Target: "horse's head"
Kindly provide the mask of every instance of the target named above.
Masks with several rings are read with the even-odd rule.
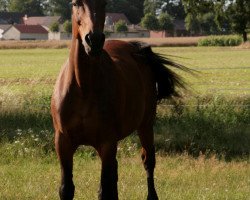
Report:
[[[97,55],[101,53],[102,51],[105,39],[105,36],[103,32],[105,19],[105,10],[106,0],[72,0],[72,21],[73,31],[74,37],[78,38],[80,37],[86,53],[89,55]]]

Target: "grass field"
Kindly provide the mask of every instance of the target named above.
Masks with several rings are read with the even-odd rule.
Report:
[[[249,200],[250,192],[249,188],[250,180],[250,170],[249,163],[245,162],[234,162],[226,163],[213,158],[207,160],[202,157],[195,159],[182,155],[183,156],[165,157],[157,156],[157,164],[155,176],[157,190],[159,194],[159,199],[164,200],[170,199],[173,200],[199,200],[203,199],[210,200]],[[58,199],[58,188],[60,177],[59,167],[54,156],[44,158],[31,158],[17,159],[6,164],[4,159],[0,161],[0,174],[1,176],[0,183],[3,187],[0,188],[0,199],[7,200],[12,200],[17,199],[21,200],[34,199],[38,200],[47,199],[53,200]],[[139,156],[119,158],[119,196],[121,200],[139,200],[146,199],[146,181],[145,172],[140,161]],[[76,188],[76,192],[75,199],[82,200],[97,199],[97,192],[99,184],[100,170],[100,161],[96,159],[84,158],[75,156],[74,177]]]
[[[198,199],[230,199],[249,200],[250,192],[249,188],[250,180],[250,122],[250,49],[233,48],[175,47],[173,48],[154,48],[154,51],[167,55],[171,58],[191,68],[200,71],[195,77],[179,71],[175,71],[184,77],[191,90],[183,93],[184,98],[175,102],[164,101],[160,104],[155,127],[157,155],[156,181],[160,199]],[[59,167],[55,157],[53,146],[53,132],[49,110],[49,103],[54,83],[61,66],[67,58],[68,49],[6,49],[0,51],[0,184],[0,199],[57,199],[57,187],[59,183]],[[120,143],[118,153],[120,163],[119,176],[119,191],[121,199],[145,199],[146,193],[142,191],[146,188],[145,173],[139,159],[139,144],[137,136],[132,136]],[[80,148],[76,155],[75,164],[76,199],[96,199],[99,178],[100,164],[95,152],[90,148]]]

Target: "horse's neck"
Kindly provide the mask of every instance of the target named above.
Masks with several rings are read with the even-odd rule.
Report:
[[[89,84],[93,75],[93,67],[91,66],[95,65],[95,62],[97,62],[93,60],[87,55],[81,42],[79,39],[73,39],[70,53],[70,58],[69,63],[70,61],[70,67],[73,73],[72,74],[74,77],[78,86],[82,88],[83,88],[84,85]]]

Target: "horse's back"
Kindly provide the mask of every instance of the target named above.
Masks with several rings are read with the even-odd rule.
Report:
[[[114,62],[116,66],[121,72],[124,79],[124,86],[126,93],[126,105],[124,110],[125,114],[130,115],[126,117],[128,122],[131,123],[137,122],[137,129],[150,121],[153,121],[155,113],[156,103],[156,93],[154,77],[150,66],[146,63],[144,58],[139,56],[140,48],[132,43],[123,41],[115,40],[107,40],[103,49],[107,52]]]

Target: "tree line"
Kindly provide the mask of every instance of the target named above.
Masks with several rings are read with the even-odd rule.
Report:
[[[107,0],[107,12],[113,12],[124,13],[133,24],[141,23],[145,27],[152,30],[170,30],[174,28],[173,23],[174,19],[185,20],[185,24],[188,31],[193,35],[206,34],[225,34],[236,33],[241,34],[245,42],[247,39],[247,34],[250,28],[250,0],[143,0]],[[30,15],[60,15],[66,20],[70,19],[71,15],[71,11],[70,0],[0,0],[0,10],[21,12]]]

